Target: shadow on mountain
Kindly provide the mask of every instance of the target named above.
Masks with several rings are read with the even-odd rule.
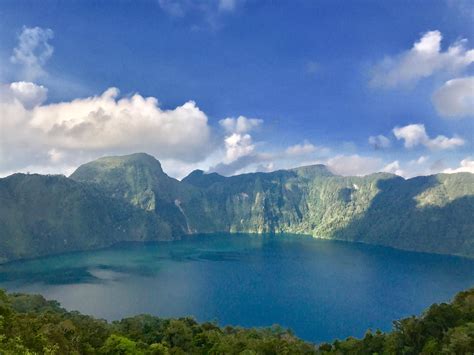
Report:
[[[407,180],[397,177],[377,181],[377,186],[380,191],[373,199],[369,207],[362,217],[352,220],[347,226],[336,231],[333,236],[337,239],[383,245],[408,250],[438,253],[449,253],[463,255],[474,255],[474,219],[472,213],[474,209],[474,196],[470,195],[451,200],[442,205],[437,205],[428,203],[421,206],[415,198],[428,189],[435,187],[441,183],[436,176],[424,176]],[[350,203],[346,192],[341,192],[342,201]]]

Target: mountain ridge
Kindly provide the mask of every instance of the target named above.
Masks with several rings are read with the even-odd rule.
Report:
[[[215,173],[205,173],[201,170],[194,171],[180,181],[168,176],[163,170],[159,161],[144,152],[125,156],[104,157],[82,165],[68,177],[56,175],[15,174],[0,180],[0,250],[0,262],[61,252],[108,246],[125,240],[175,240],[188,234],[222,232],[263,233],[292,233],[307,234],[321,238],[360,242],[416,251],[451,254],[474,257],[474,174],[465,173],[432,175],[406,179],[389,173],[377,173],[359,177],[346,177],[333,174],[322,164],[264,173],[251,173],[226,177]]]

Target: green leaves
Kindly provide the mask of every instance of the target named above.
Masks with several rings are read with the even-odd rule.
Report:
[[[395,326],[393,332],[387,333],[368,331],[362,339],[350,338],[318,346],[303,341],[294,336],[290,331],[277,326],[269,328],[249,328],[229,327],[221,328],[212,323],[198,323],[191,318],[169,319],[162,319],[148,315],[142,315],[122,320],[111,324],[74,312],[68,312],[59,307],[46,307],[51,303],[40,296],[22,295],[10,295],[6,303],[21,307],[21,313],[15,308],[10,308],[10,316],[2,318],[4,327],[0,329],[0,353],[5,354],[142,354],[319,354],[469,354],[474,351],[474,316],[473,310],[474,288],[459,294],[451,304],[432,305],[421,317],[412,317],[394,322]],[[17,298],[22,298],[22,303],[14,302]],[[45,307],[38,307],[39,303]]]

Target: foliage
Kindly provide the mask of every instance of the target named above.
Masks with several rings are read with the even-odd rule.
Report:
[[[67,312],[54,301],[46,301],[42,296],[36,295],[15,294],[7,295],[0,289],[0,354],[112,354],[116,355],[141,354],[263,354],[310,354],[315,352],[315,346],[298,339],[288,331],[277,327],[262,329],[246,329],[231,327],[220,328],[214,323],[197,323],[193,318],[162,319],[148,315],[137,316],[110,323],[74,312]]]
[[[325,344],[319,347],[320,353],[325,354],[431,354],[472,354],[474,350],[474,288],[458,294],[451,304],[434,304],[420,317],[411,317],[394,322],[394,330],[390,333],[384,334],[380,332],[373,333],[369,331],[362,340],[349,338],[343,341],[337,341],[332,344]]]
[[[213,323],[197,323],[193,318],[163,319],[148,315],[141,315],[110,323],[74,312],[68,312],[61,308],[56,301],[48,301],[38,295],[12,294],[8,295],[0,290],[0,354],[112,354],[116,355],[141,354],[246,354],[454,354],[472,354],[474,350],[474,288],[458,294],[451,304],[434,304],[420,317],[411,317],[394,322],[393,332],[386,333],[368,331],[362,339],[349,338],[345,340],[317,345],[302,341],[294,336],[290,331],[277,326],[269,328],[257,328],[220,327]]]

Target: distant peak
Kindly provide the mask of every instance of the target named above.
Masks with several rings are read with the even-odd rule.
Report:
[[[74,173],[69,177],[79,180],[84,180],[97,179],[99,175],[107,174],[117,169],[123,169],[129,167],[144,169],[155,175],[166,175],[163,170],[159,161],[151,155],[144,153],[136,153],[132,154],[119,156],[110,156],[102,157],[90,162],[84,164],[78,167]]]
[[[200,176],[205,174],[205,172],[204,171],[200,169],[195,169],[197,170],[194,170],[186,176],[186,178],[192,176]]]
[[[138,162],[146,164],[150,164],[158,166],[161,168],[161,163],[153,156],[149,154],[145,153],[133,153],[133,154],[117,156],[108,156],[102,157],[85,164],[103,163],[112,165],[117,164],[125,164],[131,162]]]
[[[102,157],[96,160],[97,161],[105,161],[109,160],[124,161],[140,161],[159,162],[155,157],[149,154],[141,152],[137,153],[133,153],[128,155],[114,156],[108,156]]]
[[[308,177],[319,176],[332,176],[334,175],[329,169],[326,165],[320,164],[315,164],[313,165],[309,165],[290,169],[290,171],[293,171],[300,175]]]
[[[210,173],[207,173],[202,170],[198,169],[193,171],[189,175],[182,179],[182,183],[183,182],[196,186],[201,187],[207,187],[213,184],[213,183],[221,181],[226,179],[225,177],[214,172]]]

